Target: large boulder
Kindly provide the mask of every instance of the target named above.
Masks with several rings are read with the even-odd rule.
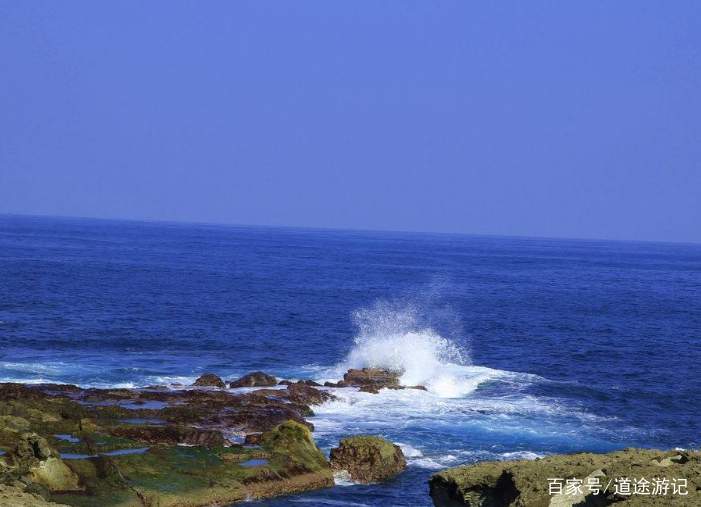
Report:
[[[697,452],[662,451],[647,449],[627,449],[605,454],[584,453],[567,455],[554,455],[532,461],[514,461],[486,462],[449,469],[434,474],[429,481],[430,493],[436,507],[483,506],[505,507],[509,506],[592,507],[612,504],[624,506],[701,505],[701,453]],[[624,495],[616,491],[617,481],[626,480],[632,483],[643,478],[648,481],[658,478],[666,478],[670,482],[668,495]],[[672,495],[672,481],[685,481],[687,495]],[[581,491],[567,492],[566,479],[582,481]],[[600,484],[600,490],[592,489],[591,484]],[[551,486],[551,481],[555,481],[555,490]]]
[[[51,457],[39,462],[30,468],[30,475],[33,482],[43,485],[51,492],[58,492],[81,491],[83,490],[79,483],[79,479],[75,472],[64,463],[61,459],[55,457]]]
[[[218,376],[214,374],[210,373],[205,373],[198,378],[193,385],[200,387],[210,387],[225,388],[226,386],[223,380]]]
[[[17,441],[15,446],[11,453],[11,457],[16,464],[30,465],[36,463],[35,462],[58,456],[58,453],[50,447],[46,439],[34,433],[23,433]]]
[[[84,489],[80,486],[78,476],[58,457],[58,453],[50,447],[46,439],[34,433],[26,433],[21,435],[10,455],[13,463],[20,470],[26,471],[32,482],[42,485],[52,492],[67,491],[79,491]]]
[[[267,374],[261,371],[255,371],[247,374],[236,380],[230,382],[230,388],[249,387],[271,387],[277,385],[277,379],[273,376]]]
[[[335,471],[346,471],[353,481],[363,483],[374,483],[390,479],[402,472],[406,467],[406,461],[400,447],[382,438],[374,436],[354,436],[342,440],[337,448],[332,449],[330,455],[331,466]]]
[[[291,475],[302,473],[322,473],[334,484],[328,462],[315,443],[310,430],[305,426],[294,421],[289,420],[264,433],[261,438],[261,443],[264,449],[272,455],[271,461]]]

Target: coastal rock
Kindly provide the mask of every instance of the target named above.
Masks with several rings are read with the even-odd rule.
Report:
[[[373,483],[383,481],[396,476],[406,468],[406,461],[400,447],[382,438],[374,436],[354,436],[342,440],[337,448],[332,449],[330,455],[331,467],[337,471],[346,471],[353,481],[364,483]]]
[[[309,379],[305,379],[303,380],[299,380],[295,383],[299,384],[303,384],[308,386],[317,387],[321,387],[321,384],[313,380]]]
[[[283,464],[287,472],[304,473],[320,473],[331,479],[330,485],[334,484],[329,464],[324,455],[316,445],[309,429],[305,426],[294,421],[286,421],[262,435],[261,443],[263,447],[273,455],[271,461]]]
[[[307,405],[314,405],[323,403],[337,398],[334,395],[328,392],[311,386],[306,384],[296,383],[287,386],[287,395],[288,399],[296,403]]]
[[[12,462],[20,472],[26,471],[32,482],[42,485],[50,491],[77,491],[81,490],[78,477],[58,456],[58,452],[51,448],[46,439],[34,433],[25,433],[20,436],[15,447],[10,454]]]
[[[256,446],[261,444],[262,440],[262,433],[250,433],[245,435],[244,443],[247,445],[251,445]]]
[[[686,506],[701,505],[701,452],[685,453],[644,449],[627,449],[605,454],[586,453],[567,455],[555,455],[532,461],[518,461],[486,462],[444,470],[433,475],[429,481],[430,493],[436,507],[483,506],[503,507],[522,506],[569,507],[608,505],[614,503],[621,506],[674,505]],[[606,484],[616,484],[616,480],[630,480],[642,478],[651,481],[655,478],[667,478],[670,483],[675,480],[685,479],[687,495],[674,497],[670,491],[667,496],[617,494],[613,485],[604,494],[603,489]],[[583,486],[582,494],[569,495],[554,491],[551,495],[549,479],[573,479],[581,480],[586,485],[590,479],[602,485],[599,495]]]
[[[37,483],[42,485],[52,492],[82,491],[77,474],[66,465],[61,459],[54,457],[50,457],[38,463],[30,468],[29,472],[33,482]]]
[[[343,381],[343,386],[350,386],[359,387],[361,391],[376,393],[383,388],[393,388],[397,389],[401,387],[399,382],[400,372],[393,371],[381,368],[363,368],[361,369],[350,369],[344,374]]]
[[[120,426],[112,429],[110,433],[115,436],[132,439],[151,444],[179,444],[200,446],[207,447],[218,447],[223,446],[226,442],[221,431],[179,426]]]
[[[36,461],[46,460],[48,458],[57,456],[57,452],[50,447],[46,439],[34,433],[24,433],[18,440],[15,447],[10,455],[16,463],[32,464]]]
[[[382,368],[364,368],[360,369],[349,369],[344,375],[343,380],[335,384],[327,381],[324,385],[328,387],[358,387],[361,392],[366,392],[376,394],[383,388],[392,389],[411,389],[426,390],[426,387],[421,385],[413,386],[406,386],[400,385],[401,372],[391,370]]]
[[[193,385],[200,387],[210,387],[225,388],[226,386],[223,380],[218,376],[214,374],[210,373],[205,373],[198,378]]]
[[[159,390],[139,389],[59,389],[50,385],[0,384],[0,449],[7,451],[0,459],[0,506],[44,506],[49,501],[76,507],[85,506],[117,507],[155,505],[174,507],[202,507],[304,492],[333,485],[333,474],[327,461],[312,439],[311,426],[304,418],[312,413],[308,403],[326,400],[329,394],[304,383],[295,384],[289,389],[259,389],[236,394],[227,390],[197,389]],[[227,442],[224,430],[258,434],[247,439],[249,446]]]
[[[249,387],[271,387],[277,385],[277,380],[275,377],[260,371],[249,373],[236,380],[230,382],[230,388]]]
[[[16,484],[0,484],[0,505],[4,507],[69,507],[66,505],[48,501],[42,497],[34,493],[26,491],[26,488],[20,483]]]

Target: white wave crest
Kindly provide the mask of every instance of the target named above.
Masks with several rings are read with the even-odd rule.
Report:
[[[354,313],[354,318],[359,330],[354,340],[354,345],[344,362],[335,368],[337,374],[350,368],[379,367],[401,372],[401,384],[406,385],[423,385],[432,393],[445,398],[462,397],[472,392],[483,382],[499,375],[498,370],[470,366],[468,353],[453,341],[442,336],[433,329],[421,324],[416,311],[412,308],[398,308],[388,304],[379,303],[368,309],[363,309]]]

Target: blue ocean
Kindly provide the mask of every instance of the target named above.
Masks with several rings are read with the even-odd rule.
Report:
[[[89,386],[145,386],[155,384],[188,384],[205,371],[230,379],[257,369],[282,377],[337,381],[349,367],[378,366],[402,369],[404,384],[424,384],[428,390],[381,391],[378,395],[337,388],[338,400],[316,407],[312,421],[317,442],[327,451],[345,436],[362,433],[382,435],[401,445],[409,463],[409,470],[390,483],[368,486],[341,483],[336,488],[260,503],[266,505],[430,506],[426,479],[437,469],[488,459],[528,459],[557,452],[602,451],[626,447],[699,448],[701,439],[701,245],[301,229],[0,216],[0,381],[63,382]]]

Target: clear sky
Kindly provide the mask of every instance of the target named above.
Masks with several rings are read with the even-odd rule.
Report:
[[[14,213],[328,227],[701,242],[701,1],[659,1],[497,2],[377,0],[319,1],[0,1],[0,213]]]

